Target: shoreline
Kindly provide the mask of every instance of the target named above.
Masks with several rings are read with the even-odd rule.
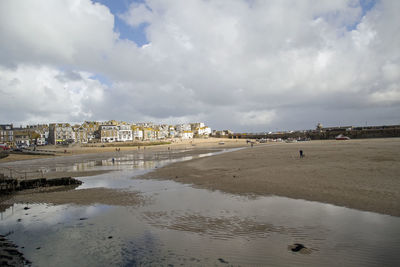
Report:
[[[38,155],[16,154],[11,154],[6,158],[0,159],[0,167],[4,163],[37,159],[55,158],[72,156],[77,155],[85,156],[86,155],[110,153],[111,154],[116,152],[116,148],[119,148],[121,153],[133,152],[156,151],[166,151],[169,147],[171,151],[176,150],[202,148],[229,148],[246,146],[246,139],[211,138],[206,139],[198,139],[182,140],[176,141],[170,144],[150,145],[136,146],[128,146],[124,143],[119,143],[122,145],[118,147],[118,143],[110,143],[114,146],[107,146],[103,147],[97,143],[97,146],[80,146],[78,145],[70,147],[59,147],[53,146],[39,147],[38,151],[42,150],[47,151],[50,149],[54,151],[56,155]],[[219,145],[219,142],[224,142],[224,145]],[[65,149],[67,152],[63,153]]]
[[[172,180],[200,188],[241,195],[268,196],[272,195],[332,204],[365,211],[369,211],[396,216],[400,216],[400,180],[397,175],[400,171],[400,138],[388,138],[386,139],[371,139],[338,141],[334,140],[323,140],[293,143],[275,143],[259,144],[239,150],[172,164],[154,170],[142,176],[135,177],[141,179],[151,179]],[[26,161],[18,161],[0,164],[0,167],[9,166],[18,169],[32,170],[39,166],[47,166],[60,165],[67,167],[77,163],[108,159],[115,156],[123,157],[140,151],[125,150],[119,153],[109,152],[71,155],[64,157]],[[173,158],[196,155],[226,148],[246,147],[245,141],[237,143],[234,139],[230,145],[219,146],[215,141],[211,146],[195,146],[188,149],[173,149]],[[102,174],[113,170],[78,169],[73,171],[57,170],[46,173],[45,177],[54,177],[65,176],[78,177]],[[152,160],[156,154],[158,159],[172,156],[165,146],[164,148],[141,150],[141,160]],[[300,159],[299,152],[300,148],[304,151],[305,157]]]
[[[153,171],[140,177],[146,179],[167,179],[205,189],[216,190],[232,194],[262,196],[277,196],[314,201],[395,216],[400,216],[400,180],[398,176],[400,172],[400,138],[388,138],[386,139],[372,139],[337,141],[309,141],[311,142],[262,144],[242,150],[184,162],[175,163]],[[304,152],[306,157],[300,159],[299,154],[301,148]]]

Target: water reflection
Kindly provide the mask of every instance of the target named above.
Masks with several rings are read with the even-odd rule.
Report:
[[[27,163],[23,166],[19,166],[18,163],[9,163],[10,167],[15,164],[21,169],[33,169],[36,165],[39,171],[43,173],[54,172],[78,172],[98,170],[107,170],[142,169],[150,169],[170,163],[178,161],[190,160],[195,157],[204,157],[214,155],[228,151],[233,151],[238,149],[225,149],[220,151],[205,153],[193,156],[176,157],[178,153],[183,153],[186,151],[162,152],[146,155],[142,153],[122,154],[115,154],[114,156],[110,156],[103,159],[89,160],[84,160],[68,164],[58,161],[53,164],[48,164],[48,161],[55,161],[55,159],[46,159],[42,161],[38,160],[33,160],[31,165]]]

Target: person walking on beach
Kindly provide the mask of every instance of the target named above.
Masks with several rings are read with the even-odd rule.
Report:
[[[299,150],[300,159],[301,158],[305,157],[304,156],[303,150]]]

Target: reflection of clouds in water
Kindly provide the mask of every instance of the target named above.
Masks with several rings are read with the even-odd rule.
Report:
[[[30,205],[31,209],[27,211],[23,210],[24,205],[16,205],[13,216],[0,223],[0,230],[5,233],[11,229],[16,231],[9,237],[19,245],[25,245],[28,258],[38,264],[50,261],[54,265],[127,265],[131,264],[136,265],[160,265],[164,262],[183,263],[190,265],[190,259],[195,258],[201,261],[200,265],[214,265],[213,261],[221,257],[233,264],[245,265],[251,262],[255,265],[276,265],[285,261],[292,265],[305,264],[332,265],[339,259],[345,259],[342,264],[363,263],[374,265],[381,263],[387,266],[397,261],[396,257],[400,242],[396,234],[399,228],[399,218],[369,213],[313,202],[295,200],[277,197],[265,197],[251,198],[192,188],[172,181],[139,180],[133,179],[130,183],[138,190],[149,193],[153,199],[152,204],[141,207],[130,208],[101,205],[89,206],[78,206],[64,205],[58,206]],[[306,257],[299,258],[287,251],[287,246],[294,243],[302,243],[316,252]],[[130,171],[114,172],[129,181]],[[24,220],[19,225],[14,222],[19,216]],[[42,246],[41,251],[36,251],[36,246]],[[24,219],[23,213],[31,214]]]
[[[15,225],[15,218],[19,217],[23,218],[19,224],[26,228],[36,230],[44,227],[51,226],[61,223],[66,223],[84,217],[92,217],[100,214],[111,207],[106,205],[85,206],[63,205],[34,204],[25,205],[20,204],[15,204],[3,212],[3,220],[1,220],[2,226],[10,226]],[[27,205],[29,210],[23,210]],[[30,215],[28,217],[24,214]]]
[[[156,166],[161,166],[165,164],[180,161],[189,160],[195,157],[200,157],[209,156],[229,151],[234,151],[238,149],[228,149],[217,152],[208,153],[192,156],[179,157],[182,153],[189,152],[197,153],[191,150],[161,151],[160,152],[148,153],[137,152],[129,154],[121,153],[114,153],[114,155],[107,154],[95,155],[76,155],[61,157],[48,158],[27,160],[23,162],[19,161],[3,163],[3,166],[17,169],[22,172],[23,171],[35,172],[37,171],[45,173],[54,172],[74,172],[100,170],[116,170],[142,168],[153,168]],[[114,164],[112,161],[113,157],[115,160]],[[93,157],[96,159],[89,159]]]
[[[75,189],[77,190],[82,189],[102,187],[106,188],[121,189],[129,189],[133,187],[132,180],[132,176],[144,174],[147,170],[139,170],[131,171],[123,171],[113,172],[97,175],[96,176],[82,177],[78,178],[84,183]]]

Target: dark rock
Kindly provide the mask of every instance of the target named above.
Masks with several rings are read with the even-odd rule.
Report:
[[[221,258],[218,258],[218,261],[225,264],[228,264],[228,262]]]
[[[0,258],[5,259],[12,260],[13,258],[11,256],[5,255],[0,255]]]
[[[8,254],[13,255],[21,255],[21,254],[18,250],[14,249],[2,249],[6,252],[8,252]]]
[[[295,252],[299,252],[301,249],[305,249],[306,248],[303,244],[297,243],[293,244],[295,245],[290,246],[291,251]]]

